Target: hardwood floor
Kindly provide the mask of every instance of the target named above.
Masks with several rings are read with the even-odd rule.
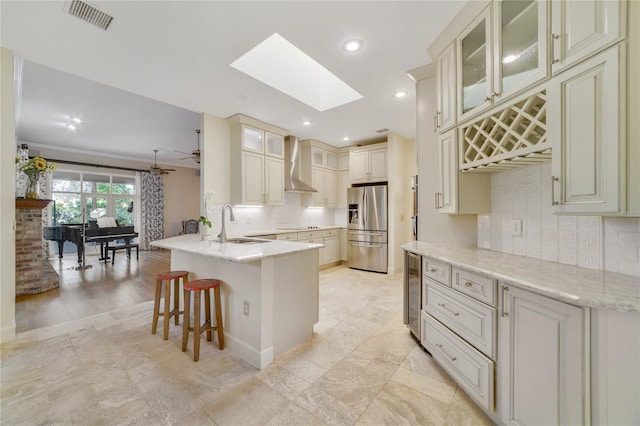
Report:
[[[16,329],[18,333],[82,318],[153,300],[156,274],[170,269],[170,252],[162,249],[152,251],[140,251],[139,260],[135,261],[135,253],[131,261],[122,252],[116,257],[115,264],[99,262],[97,255],[87,256],[86,261],[92,268],[78,271],[70,269],[78,265],[74,255],[68,255],[60,261],[51,259],[51,264],[60,275],[60,288],[40,294],[16,297]]]

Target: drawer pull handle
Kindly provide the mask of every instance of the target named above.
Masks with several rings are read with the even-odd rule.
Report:
[[[469,281],[466,281],[465,284],[466,287],[469,288],[473,286],[473,283]]]
[[[452,362],[458,361],[456,357],[453,357],[449,354],[447,352],[444,348],[442,344],[436,344],[435,346],[441,350]]]
[[[502,309],[501,316],[504,317],[508,317],[509,313],[506,311],[506,307],[508,302],[508,293],[509,289],[507,286],[503,286],[502,289]]]
[[[451,313],[455,316],[459,316],[459,313],[449,308],[443,303],[438,303],[438,307],[439,306]]]
[[[433,273],[437,272],[437,269],[435,268],[430,268],[430,272]]]

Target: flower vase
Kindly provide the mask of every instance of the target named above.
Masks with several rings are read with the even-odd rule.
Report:
[[[30,199],[39,199],[39,175],[27,174],[27,184],[26,189],[25,198]]]
[[[205,225],[201,223],[199,224],[200,230],[200,237],[201,241],[205,241],[208,234],[208,230],[209,228]]]

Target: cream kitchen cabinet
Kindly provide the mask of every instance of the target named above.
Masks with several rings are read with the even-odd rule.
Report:
[[[332,264],[338,262],[340,258],[339,229],[332,229],[328,230],[323,230],[322,234],[324,241],[324,245],[325,245],[320,264],[325,265]]]
[[[591,213],[617,213],[625,210],[626,146],[626,134],[624,128],[626,109],[624,104],[625,76],[625,44],[619,44],[571,68],[552,79],[549,89],[548,116],[556,118],[549,123],[549,136],[553,144],[551,201],[554,213],[586,214]]]
[[[268,205],[273,206],[284,205],[284,160],[265,156],[249,152],[241,152],[241,165],[239,178],[241,185],[241,194],[232,194],[232,199],[234,204],[250,205]]]
[[[347,207],[347,191],[351,186],[350,173],[349,166],[350,158],[349,160],[350,155],[349,150],[345,152],[339,152],[338,157],[338,196],[337,207],[342,208]]]
[[[351,149],[350,156],[350,168],[351,184],[365,183],[384,182],[388,181],[387,156],[387,143],[381,143]]]
[[[486,213],[491,211],[490,194],[490,176],[486,174],[475,173],[473,174],[459,172],[457,133],[457,129],[454,128],[439,135],[438,140],[439,170],[439,190],[435,195],[435,208],[439,213],[456,214]]]
[[[626,2],[617,0],[588,0],[574,1],[552,0],[551,5],[551,68],[554,75],[572,65],[622,40],[625,36],[625,27],[624,20],[626,16],[625,10]]]
[[[434,118],[434,126],[436,131],[440,132],[448,129],[456,123],[456,66],[455,43],[451,43],[438,57],[436,63],[436,103],[437,107],[436,114]]]
[[[468,26],[456,40],[457,67],[458,111],[459,120],[463,120],[509,98],[547,76],[547,2],[536,0],[495,0],[482,11]]]
[[[339,195],[338,157],[338,153],[335,148],[318,141],[312,140],[305,140],[300,142],[300,161],[302,180],[310,184],[317,192],[304,195],[303,202],[306,206],[321,207],[337,207]]]
[[[309,194],[305,194],[307,198],[307,206],[322,207],[338,207],[338,171],[330,170],[319,167],[312,167],[310,179],[309,180],[303,171],[303,180],[306,179],[317,192]]]
[[[499,316],[498,343],[498,393],[501,421],[505,424],[533,425],[554,424],[573,425],[590,424],[589,412],[590,408],[589,376],[588,337],[587,310],[555,300],[519,288],[500,284],[501,303]]]
[[[230,123],[231,139],[230,159],[231,163],[230,173],[231,203],[245,205],[257,205],[280,206],[284,205],[284,136],[288,131],[239,114],[237,114],[226,120]]]

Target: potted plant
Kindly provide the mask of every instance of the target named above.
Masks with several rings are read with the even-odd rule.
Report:
[[[197,219],[200,224],[200,230],[201,240],[205,240],[205,238],[207,234],[207,230],[205,227],[211,228],[212,224],[205,216],[201,216]]]
[[[38,188],[38,184],[41,178],[47,173],[56,169],[57,165],[55,162],[47,162],[43,157],[34,157],[19,165],[19,170],[24,172],[27,177],[27,187],[25,195],[25,198],[30,199],[39,199]],[[20,160],[16,157],[16,163]]]

